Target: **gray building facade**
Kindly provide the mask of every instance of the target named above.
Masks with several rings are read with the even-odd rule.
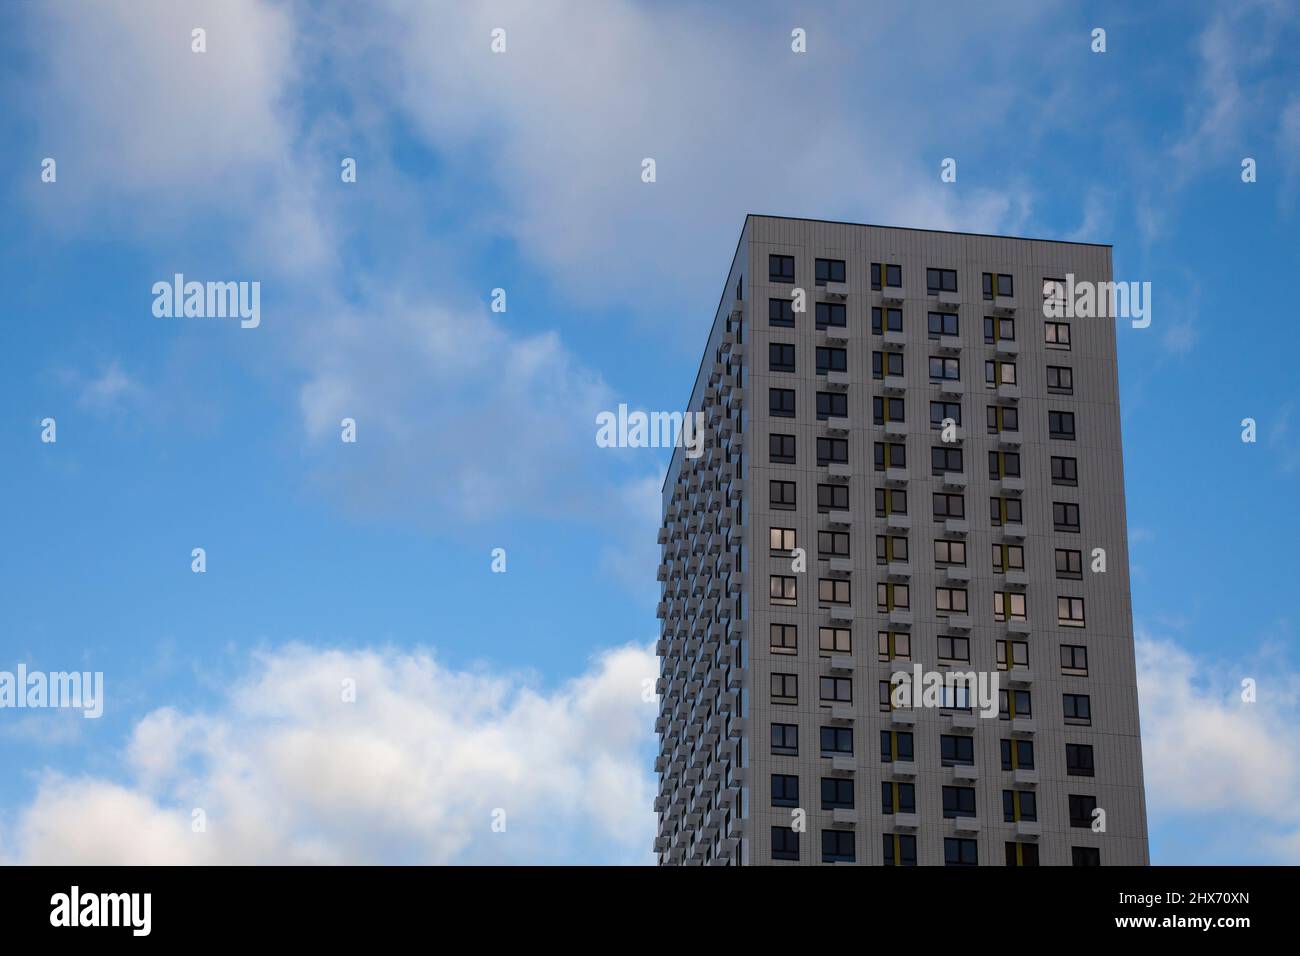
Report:
[[[1044,289],[1112,280],[1110,246],[756,216],[745,223],[687,408],[704,413],[707,435],[699,458],[676,448],[663,489],[661,622],[655,851],[661,864],[1146,865],[1148,856],[1129,581],[1114,319],[1047,315]],[[985,683],[950,685],[901,705],[893,683],[899,671],[934,682],[956,673]]]

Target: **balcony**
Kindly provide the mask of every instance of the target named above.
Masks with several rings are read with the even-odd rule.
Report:
[[[849,434],[853,427],[854,423],[852,418],[847,416],[840,417],[836,416],[827,419],[821,424],[832,434],[840,436]]]
[[[948,471],[943,473],[940,477],[941,484],[946,488],[951,489],[964,489],[968,486],[967,477],[964,473]]]
[[[828,478],[841,479],[849,479],[852,474],[852,469],[850,464],[838,462],[831,462],[826,467],[826,473]]]
[[[1015,717],[1010,721],[1012,734],[1018,736],[1033,736],[1036,732],[1036,721],[1031,717]]]
[[[831,757],[832,771],[840,773],[852,773],[856,772],[857,766],[855,758],[851,756],[840,755]]]
[[[915,778],[916,774],[916,765],[914,761],[894,761],[885,765],[885,774],[889,776],[900,778],[909,779]]]
[[[1017,667],[1007,671],[1003,672],[1011,685],[1018,687],[1027,687],[1032,686],[1034,679],[1033,671],[1028,668],[1024,667]]]
[[[889,712],[890,716],[890,725],[896,727],[912,727],[915,723],[915,716],[913,712],[910,708],[895,708]]]
[[[890,610],[888,613],[888,620],[891,625],[910,628],[913,622],[913,613],[909,610]]]
[[[1000,357],[1016,357],[1019,353],[1019,343],[1013,339],[999,339],[994,344],[995,354]]]
[[[955,731],[974,732],[978,725],[978,718],[974,712],[958,711],[950,714],[950,728]]]
[[[852,607],[841,605],[835,605],[830,607],[829,612],[829,616],[832,623],[851,623],[854,619],[854,613]]]
[[[830,717],[834,721],[851,723],[856,719],[852,705],[837,704],[830,707]]]
[[[854,809],[838,808],[834,808],[832,812],[832,824],[842,826],[855,826],[857,821],[857,814]]]
[[[979,773],[977,767],[969,765],[957,765],[949,768],[950,772],[950,779],[956,782],[973,782],[979,780]]]
[[[1000,527],[1004,538],[1019,540],[1025,539],[1026,533],[1025,525],[1021,522],[1007,522]]]
[[[1003,491],[1018,493],[1022,493],[1025,489],[1025,485],[1023,477],[1017,476],[1004,476],[999,481],[1000,486]]]
[[[911,526],[910,516],[906,514],[892,513],[886,516],[886,526],[892,529],[909,529]]]
[[[946,580],[952,582],[965,583],[971,581],[971,571],[969,567],[948,565],[944,568],[944,575]]]
[[[825,339],[829,342],[841,345],[847,343],[851,337],[849,329],[845,326],[829,326],[821,332]]]
[[[905,422],[893,421],[887,421],[884,426],[886,434],[892,436],[905,436],[909,433]],[[893,471],[901,470],[905,472],[905,469],[889,469]]]
[[[827,388],[838,390],[845,390],[851,385],[851,377],[847,372],[837,371],[828,371],[820,378]]]
[[[1027,587],[1027,574],[1023,571],[1014,570],[1005,572],[1005,580],[1007,585],[1013,587],[1022,588]]]
[[[885,286],[880,290],[882,298],[885,302],[901,304],[904,300],[904,289],[900,286]]]
[[[959,354],[963,348],[960,337],[944,335],[931,340],[939,352],[950,354]]]
[[[886,572],[888,577],[898,579],[910,579],[911,575],[911,566],[906,562],[892,561],[887,564]]]
[[[1037,821],[1028,821],[1022,820],[1016,822],[1014,828],[1017,839],[1038,839],[1041,835],[1041,824]]]
[[[894,828],[900,830],[917,830],[919,826],[919,817],[917,813],[895,813],[892,815]]]
[[[850,291],[848,284],[843,282],[832,282],[828,281],[817,287],[824,297],[829,299],[846,300]]]
[[[954,291],[941,290],[935,294],[938,304],[947,308],[955,309],[959,308],[961,304],[960,292]]]
[[[966,535],[969,531],[969,523],[964,519],[949,518],[944,521],[944,528],[946,533],[953,534]]]
[[[1015,784],[1028,787],[1037,787],[1039,780],[1038,771],[1035,769],[1018,769],[1013,771],[1013,777]]]
[[[992,308],[995,313],[1007,315],[1014,314],[1017,307],[1013,296],[997,295],[993,300],[993,304]]]
[[[941,626],[947,630],[970,631],[973,625],[973,619],[968,615],[950,615],[945,619],[941,619]]]
[[[996,392],[997,398],[1013,402],[1019,401],[1021,397],[1021,391],[1019,386],[1014,384],[1004,384],[997,387]]]
[[[942,379],[938,380],[932,380],[932,384],[937,386],[941,394],[950,396],[959,397],[963,396],[965,392],[964,384],[959,380],[949,379]]]
[[[829,659],[829,664],[831,671],[841,673],[850,673],[854,671],[855,665],[852,655],[844,655],[832,655]]]
[[[953,820],[955,832],[966,834],[976,834],[980,832],[981,828],[981,824],[978,817],[958,817]]]
[[[897,330],[885,330],[882,336],[884,344],[887,348],[900,349],[906,345],[907,339],[905,332]]]
[[[830,573],[835,574],[850,574],[853,568],[852,559],[835,557],[828,560],[828,568]]]
[[[904,468],[891,467],[886,469],[884,474],[886,483],[896,485],[906,485],[909,480],[909,474],[908,470]]]
[[[1009,636],[1013,636],[1027,635],[1031,633],[1032,629],[1028,621],[1024,619],[1014,619],[1006,622],[1006,631]]]

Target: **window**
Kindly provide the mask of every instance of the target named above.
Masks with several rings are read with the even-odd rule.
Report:
[[[882,812],[886,814],[915,812],[915,789],[914,784],[882,782]]]
[[[907,834],[893,834],[885,833],[883,837],[883,865],[890,866],[917,866],[916,843],[916,836]]]
[[[773,723],[772,728],[772,753],[780,757],[797,757],[800,752],[800,727],[795,723]]]
[[[816,347],[816,362],[818,374],[825,374],[829,372],[847,372],[847,350],[843,348],[827,347]]]
[[[881,731],[880,735],[882,763],[901,762],[912,762],[914,758],[914,742],[912,733],[903,731]]]
[[[824,286],[828,283],[845,283],[845,261],[839,260],[816,258],[815,263],[815,282],[817,286]]]
[[[797,675],[788,673],[771,673],[770,678],[770,685],[771,699],[773,703],[797,703]]]
[[[994,543],[992,547],[992,562],[993,570],[998,573],[1005,573],[1009,571],[1015,571],[1024,570],[1024,551],[1022,546],[1000,543]]]
[[[989,454],[989,474],[991,480],[1000,480],[1004,478],[1021,476],[1021,463],[1020,454],[1016,452],[992,451]]]
[[[795,261],[793,256],[777,255],[769,255],[769,282],[774,283],[793,284],[795,280]]]
[[[1047,366],[1047,392],[1062,394],[1073,394],[1072,369],[1068,367]]]
[[[771,803],[773,807],[795,807],[799,806],[798,791],[798,779],[797,775],[772,774],[771,779]]]
[[[928,293],[932,295],[942,291],[957,292],[957,275],[955,270],[927,268],[926,272]]]
[[[769,298],[769,326],[778,327],[795,328],[795,315],[793,311],[793,301],[784,299]]]
[[[890,712],[893,708],[891,682],[887,680],[878,681],[878,704],[880,712]]]
[[[1017,385],[1016,368],[1015,362],[1000,360],[985,360],[985,377],[986,387],[994,388],[1003,385]]]
[[[822,466],[834,463],[848,463],[848,439],[824,437],[816,437],[816,456],[818,465]]]
[[[1066,486],[1078,486],[1077,459],[1068,457],[1051,456],[1051,470],[1052,484]]]
[[[1074,503],[1053,502],[1053,518],[1054,530],[1058,531],[1078,533],[1080,529],[1079,505]]]
[[[942,787],[943,818],[972,817],[976,816],[976,808],[975,789],[967,787],[946,786]]]
[[[994,591],[995,622],[1004,622],[1010,620],[1026,620],[1026,595],[1018,592]]]
[[[999,690],[999,719],[1008,720],[1015,718],[1027,718],[1032,716],[1032,703],[1030,691],[1021,690],[1005,690]]]
[[[1067,724],[1082,725],[1091,725],[1090,699],[1089,695],[1071,694],[1063,694],[1063,707],[1064,719]]]
[[[1015,341],[1014,319],[1008,318],[985,317],[983,323],[984,340],[986,344],[994,344],[1000,341]]]
[[[769,414],[773,417],[795,417],[795,391],[791,389],[769,388]]]
[[[905,610],[910,607],[910,590],[907,584],[886,583],[877,583],[877,608],[882,611]]]
[[[910,634],[905,632],[878,631],[878,660],[886,662],[892,660],[905,660],[910,659]]]
[[[796,587],[796,577],[790,576],[771,575],[770,580],[770,604],[780,606],[797,606]]]
[[[797,732],[798,728],[796,724],[771,723],[771,754],[776,755],[787,755],[798,756],[798,737]]]
[[[1081,628],[1086,626],[1085,622],[1084,603],[1083,598],[1058,596],[1058,626]]]
[[[816,304],[815,317],[816,328],[823,330],[830,327],[846,327],[847,321],[846,306],[841,303],[830,303],[820,302]]]
[[[769,346],[769,371],[776,372],[795,372],[795,346],[790,344],[771,342]]]
[[[796,484],[792,481],[774,481],[769,481],[769,508],[776,510],[794,510],[796,506]]]
[[[1063,308],[1065,299],[1065,280],[1057,278],[1043,278],[1042,294],[1044,302],[1044,315],[1060,315],[1059,309]]]
[[[818,597],[819,603],[828,604],[837,604],[846,605],[850,603],[850,581],[843,579],[820,578],[818,584]]]
[[[905,490],[897,489],[882,489],[878,488],[874,490],[875,512],[877,517],[885,517],[890,514],[907,515],[907,498]]]
[[[1091,828],[1093,820],[1093,814],[1097,806],[1095,797],[1088,795],[1073,795],[1068,795],[1070,827],[1079,828]]]
[[[960,494],[932,493],[933,507],[933,516],[935,520],[954,519],[964,518],[964,496]]]
[[[894,264],[883,264],[884,286],[894,288],[902,287],[901,266]],[[871,263],[870,268],[872,290],[881,291],[882,263]]]
[[[929,376],[932,381],[960,381],[960,366],[959,359],[929,356]]]
[[[905,409],[904,400],[899,398],[873,397],[873,423],[880,426],[888,422],[905,422],[904,413]]]
[[[820,749],[823,756],[832,755],[853,755],[853,745],[852,728],[821,726],[820,731]]]
[[[1036,807],[1036,795],[1031,791],[1004,790],[1002,793],[1004,822],[1011,823],[1019,821],[1027,821],[1032,822],[1037,820]]]
[[[1048,349],[1065,350],[1070,350],[1071,346],[1070,324],[1063,322],[1045,322],[1045,344]]]
[[[883,471],[889,468],[906,468],[906,445],[901,443],[876,442],[873,446],[874,464],[875,471]]]
[[[930,423],[932,428],[937,429],[943,428],[944,419],[951,419],[955,425],[960,426],[961,422],[961,404],[956,402],[930,401]]]
[[[1075,441],[1075,418],[1074,413],[1068,412],[1049,411],[1049,430],[1050,438]]]
[[[847,677],[833,677],[821,676],[819,680],[819,692],[820,700],[841,703],[852,703],[852,679]]]
[[[888,564],[892,562],[906,563],[909,559],[908,546],[908,537],[895,535],[877,535],[876,540],[876,558],[878,564]]]
[[[997,666],[999,670],[1007,670],[1013,667],[1028,667],[1029,658],[1028,643],[1023,641],[999,640],[995,642]],[[1012,658],[1009,666],[1008,662],[1008,652]]]
[[[991,497],[990,501],[991,523],[993,527],[1000,527],[1009,524],[1023,524],[1022,501],[1018,498],[998,497]]]
[[[1082,579],[1081,563],[1082,557],[1081,551],[1066,549],[1055,549],[1055,559],[1056,577],[1060,579]]]
[[[816,416],[818,420],[825,420],[831,417],[846,417],[848,413],[847,402],[848,398],[846,394],[839,392],[820,392],[816,392]]]
[[[771,826],[772,860],[790,860],[797,861],[799,857],[799,834],[789,827]]]
[[[1013,296],[1013,280],[1012,275],[983,273],[982,278],[982,290],[984,300],[992,299],[996,296],[1006,297]]]
[[[953,313],[929,312],[927,318],[928,337],[951,336],[959,336],[959,320],[958,315]]]
[[[848,501],[848,488],[843,485],[819,484],[817,488],[817,502],[819,511],[836,510],[847,510],[849,506]]]
[[[948,735],[940,735],[941,749],[941,766],[969,766],[974,765],[974,755],[973,738],[968,736]]]
[[[1066,755],[1067,775],[1093,777],[1095,772],[1093,748],[1091,745],[1066,743]]]
[[[772,623],[770,627],[770,651],[774,654],[781,654],[792,655],[797,653],[797,626],[792,624],[780,624]]]
[[[1033,742],[1029,740],[1002,738],[1001,743],[1001,759],[1003,771],[1022,770],[1034,770],[1034,761]]]
[[[1074,676],[1086,676],[1088,672],[1087,650],[1086,646],[1062,644],[1060,648],[1061,669],[1063,674]]]
[[[978,866],[977,841],[973,839],[961,838],[944,838],[945,866]]]
[[[989,434],[997,434],[1003,432],[1013,432],[1018,431],[1018,408],[1006,406],[986,406],[986,413],[987,430]]]
[[[821,786],[821,809],[825,810],[844,809],[854,809],[853,781],[849,779],[823,777],[820,782]]]
[[[774,552],[789,552],[795,550],[797,537],[795,529],[776,527],[770,527],[770,549]]]
[[[936,612],[941,615],[955,614],[960,615],[967,613],[968,609],[968,593],[965,589],[944,587],[936,587],[935,594]]]
[[[932,475],[940,475],[948,473],[963,473],[963,458],[962,449],[939,446],[934,446],[931,450]]]
[[[829,557],[850,557],[850,537],[848,532],[824,531],[818,530],[818,548],[820,556]]]
[[[900,309],[892,308],[883,309],[879,307],[872,307],[871,312],[872,317],[871,328],[873,334],[879,335],[885,331],[896,332],[903,332],[902,313]]]
[[[822,851],[822,862],[847,862],[851,863],[856,861],[854,841],[855,833],[851,831],[822,829],[821,833]]]
[[[872,352],[872,373],[874,379],[882,379],[887,376],[892,377],[902,377],[904,373],[903,356],[901,352]]]
[[[938,656],[939,660],[949,662],[956,661],[969,662],[969,638],[946,635],[940,635],[937,639]]]
[[[966,566],[966,547],[965,542],[942,539],[936,539],[934,543],[934,557],[936,566]]]
[[[1085,847],[1071,846],[1072,862],[1072,866],[1100,866],[1100,850],[1096,847]]]
[[[851,632],[849,628],[819,627],[819,650],[824,653],[851,653]]]
[[[1026,842],[1021,843],[1013,842],[1005,842],[1005,857],[1007,866],[1040,866],[1038,844]]]
[[[769,439],[770,463],[796,463],[796,453],[795,448],[796,440],[794,435],[771,433]]]

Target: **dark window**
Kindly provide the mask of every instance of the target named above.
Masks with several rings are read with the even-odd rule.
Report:
[[[1090,699],[1089,695],[1071,694],[1063,694],[1063,709],[1065,722],[1079,725],[1091,725]]]
[[[1045,344],[1047,349],[1066,350],[1071,350],[1071,336],[1069,323],[1061,322],[1045,322]]]
[[[1072,861],[1072,866],[1101,866],[1099,847],[1081,847],[1076,846],[1071,847]]]
[[[930,401],[930,419],[931,427],[937,429],[942,428],[945,419],[951,418],[956,426],[961,426],[961,403],[952,402]]]
[[[817,502],[819,511],[834,510],[848,510],[848,488],[843,485],[823,484],[817,485]]]
[[[818,437],[816,441],[816,455],[818,465],[826,465],[832,463],[848,463],[848,440],[840,438]]]
[[[850,533],[818,530],[818,549],[820,555],[828,557],[848,557],[850,553]]]
[[[829,327],[847,327],[847,316],[845,304],[839,303],[830,303],[818,302],[816,306],[816,329],[825,329]]]
[[[1005,842],[1005,857],[1007,866],[1040,866],[1038,845],[1031,843],[1025,843]],[[1019,848],[1019,855],[1016,853]]]
[[[1082,579],[1081,565],[1082,555],[1081,551],[1068,549],[1055,549],[1055,557],[1056,577],[1063,579]]]
[[[769,342],[769,370],[775,372],[795,372],[795,346],[792,344]]]
[[[901,377],[904,373],[903,355],[899,352],[884,353],[880,352],[872,352],[872,374],[874,379],[882,379],[887,375],[893,377]]]
[[[821,782],[822,810],[845,809],[852,809],[854,805],[853,781],[849,779],[822,777]]]
[[[964,496],[959,494],[932,493],[933,517],[937,520],[942,520],[950,518],[959,519],[964,518]]]
[[[1051,472],[1052,484],[1066,486],[1078,486],[1078,480],[1077,459],[1068,457],[1051,456]]]
[[[771,723],[771,752],[775,755],[798,755],[798,729],[797,724]]]
[[[986,416],[987,430],[989,434],[997,434],[1001,432],[1013,432],[1018,431],[1018,409],[1008,406],[986,406]]]
[[[815,281],[817,286],[825,286],[828,282],[835,283],[845,283],[845,262],[841,260],[825,259],[817,258],[815,262]]]
[[[901,489],[882,489],[878,488],[874,490],[875,512],[878,517],[884,517],[890,514],[907,514],[907,500],[906,491]]]
[[[772,510],[794,510],[796,506],[796,483],[792,481],[769,481],[769,505]]]
[[[907,783],[892,783],[882,781],[882,812],[886,814],[915,812],[915,788],[913,784]]]
[[[1013,279],[1011,275],[1005,274],[996,274],[984,273],[982,277],[983,299],[992,299],[996,296],[1013,296]]]
[[[949,786],[944,786],[942,790],[943,818],[970,817],[976,816],[976,798],[974,788]]]
[[[1068,367],[1047,366],[1047,391],[1055,393],[1072,394],[1073,388],[1072,369]]]
[[[1072,795],[1068,795],[1070,826],[1076,828],[1091,828],[1093,821],[1093,813],[1097,806],[1095,796],[1085,795]]]
[[[822,862],[855,862],[854,832],[842,830],[821,830],[822,848]]]
[[[905,409],[904,400],[899,398],[873,397],[873,423],[880,426],[888,422],[905,422]]]
[[[882,762],[891,763],[896,759],[901,762],[911,762],[914,758],[914,741],[912,732],[900,732],[880,731],[880,737]],[[895,759],[895,750],[897,755]]]
[[[836,755],[853,755],[853,745],[852,728],[821,726],[820,731],[820,748],[823,755],[829,754]]]
[[[959,319],[957,314],[950,313],[928,312],[928,333],[930,337],[947,336],[959,336]]]
[[[797,775],[772,774],[771,779],[771,802],[773,807],[795,807],[799,806],[798,791],[798,779]]]
[[[1054,530],[1058,531],[1079,533],[1080,529],[1079,505],[1075,503],[1061,502],[1053,502],[1053,516]]]
[[[793,256],[777,255],[769,255],[769,281],[773,283],[787,283],[792,284],[795,280],[795,261]]]
[[[771,463],[787,463],[792,464],[796,463],[796,440],[794,435],[771,433],[769,437],[770,459]]]
[[[894,308],[883,309],[878,307],[873,307],[871,311],[872,315],[872,334],[881,334],[885,331],[902,332],[903,328],[902,314],[901,310]]]
[[[874,470],[882,471],[888,468],[906,468],[906,445],[899,443],[891,443],[875,442],[873,448]]]
[[[927,268],[926,272],[927,280],[927,289],[930,294],[936,294],[941,291],[948,291],[953,292],[957,291],[957,275],[955,270]]]
[[[1074,413],[1068,412],[1049,411],[1049,430],[1051,438],[1075,441],[1075,418]]]
[[[891,834],[885,833],[883,837],[883,857],[884,865],[891,866],[917,866],[916,836],[905,834]]]
[[[769,298],[769,325],[776,327],[795,327],[795,315],[793,311],[793,301],[784,299]]]
[[[1086,676],[1088,669],[1087,650],[1086,646],[1062,644],[1061,649],[1061,667],[1063,672],[1078,676]]]
[[[795,391],[790,389],[769,388],[769,414],[773,417],[795,417]]]
[[[1092,777],[1095,773],[1093,748],[1091,745],[1066,743],[1066,755],[1067,775]]]
[[[1034,754],[1032,741],[1026,740],[1002,738],[1001,743],[1001,762],[1003,771],[1010,771],[1014,769],[1027,770],[1034,770]]]
[[[791,828],[772,826],[771,830],[772,848],[772,859],[777,860],[799,860],[799,834]]]
[[[964,471],[962,449],[936,446],[931,448],[932,475],[939,475],[947,473],[960,473]]]
[[[1019,791],[1018,796],[1016,791],[1002,790],[1004,822],[1015,822],[1019,820],[1033,822],[1037,820],[1036,807],[1036,795],[1031,791]],[[1019,816],[1016,815],[1017,796],[1019,804]]]
[[[983,322],[984,340],[986,344],[993,344],[999,341],[1014,341],[1015,337],[1014,319],[1006,318],[985,317]]]
[[[816,416],[818,420],[825,420],[831,417],[846,417],[848,413],[847,403],[848,399],[847,394],[840,392],[816,392]]]
[[[838,372],[847,372],[847,350],[843,348],[827,347],[816,347],[816,362],[818,375],[833,371]]]
[[[901,266],[893,264],[884,264],[884,286],[896,288],[902,287]],[[877,291],[881,290],[882,264],[873,262],[870,267],[871,283],[871,288]]]
[[[944,838],[945,866],[978,866],[977,840],[963,838]]]
[[[941,735],[941,762],[943,766],[968,765],[974,765],[973,738],[968,736],[946,735]]]
[[[943,380],[956,381],[960,380],[960,366],[959,359],[930,356],[929,361],[929,375],[932,380]]]

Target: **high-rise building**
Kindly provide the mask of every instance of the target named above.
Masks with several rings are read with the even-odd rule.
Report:
[[[1148,855],[1130,597],[1114,319],[1085,317],[1069,303],[1052,315],[1044,299],[1111,281],[1111,248],[1101,245],[758,216],[747,217],[687,408],[703,413],[707,434],[700,456],[676,449],[664,484],[660,616],[662,620],[656,851],[662,864],[1145,865]]]

